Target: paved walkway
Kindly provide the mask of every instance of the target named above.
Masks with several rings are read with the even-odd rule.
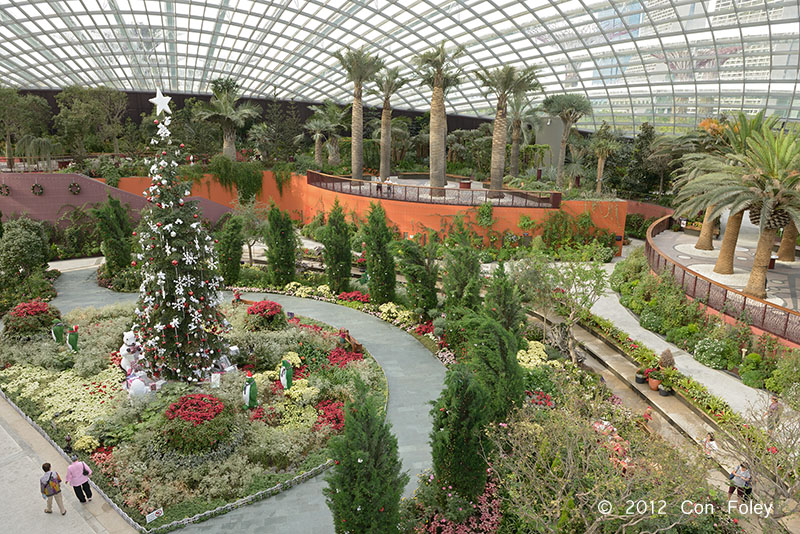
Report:
[[[631,337],[640,341],[658,354],[669,347],[674,356],[677,369],[686,375],[703,384],[714,394],[723,399],[737,412],[744,416],[754,409],[761,411],[765,410],[768,404],[769,396],[765,391],[755,389],[745,385],[738,379],[724,372],[706,367],[695,360],[689,353],[666,341],[663,337],[640,326],[637,317],[629,310],[620,304],[618,294],[609,289],[596,303],[591,311],[595,314],[611,321],[620,329],[627,332]],[[634,247],[642,245],[641,241],[634,241],[631,245],[624,247],[624,258]],[[612,273],[615,263],[603,265],[608,273]],[[615,258],[616,263],[623,258]]]
[[[389,390],[388,416],[398,440],[399,452],[405,469],[409,471],[412,480],[405,489],[405,495],[409,497],[416,486],[416,476],[431,465],[430,450],[428,440],[431,424],[429,403],[437,397],[443,385],[445,369],[413,336],[374,317],[346,307],[324,302],[287,296],[260,293],[243,295],[247,299],[266,298],[279,302],[288,310],[350,331],[374,357],[386,374]],[[325,479],[318,477],[277,496],[187,528],[184,532],[225,533],[231,532],[242,533],[311,534],[334,533],[332,519],[322,494]],[[59,295],[52,302],[62,313],[78,307],[93,306],[98,307],[114,303],[135,301],[138,295],[116,293],[98,286],[93,282],[94,269],[88,269],[63,272],[56,284]],[[74,532],[92,532],[84,529]]]

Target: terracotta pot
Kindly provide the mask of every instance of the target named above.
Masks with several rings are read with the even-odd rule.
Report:
[[[662,381],[657,379],[649,378],[648,380],[648,384],[651,390],[656,391],[658,390],[658,386],[660,385]]]

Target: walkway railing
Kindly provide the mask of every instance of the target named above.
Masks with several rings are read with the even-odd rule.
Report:
[[[699,274],[671,259],[654,244],[653,238],[673,225],[672,216],[665,216],[653,223],[647,230],[645,252],[649,265],[653,271],[660,274],[666,272],[670,273],[677,284],[683,287],[686,295],[705,304],[711,308],[735,318],[745,317],[749,324],[772,334],[795,343],[800,343],[800,313],[776,304],[744,294],[740,291],[728,287]]]
[[[308,170],[307,179],[309,185],[344,194],[411,202],[467,206],[476,206],[491,200],[496,206],[505,207],[538,208],[559,209],[561,204],[561,192],[532,192],[517,190],[463,189],[383,183],[330,175]],[[492,193],[500,193],[502,198],[492,198]]]

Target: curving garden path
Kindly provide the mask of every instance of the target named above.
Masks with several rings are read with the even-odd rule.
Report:
[[[404,469],[410,473],[411,481],[405,489],[405,495],[409,497],[416,486],[416,476],[431,465],[428,437],[431,428],[430,405],[443,387],[445,368],[411,335],[377,318],[350,308],[320,301],[263,293],[243,294],[248,299],[268,298],[282,304],[286,310],[324,322],[338,328],[346,328],[369,351],[385,372],[389,390],[388,415],[398,440],[398,446]],[[322,475],[272,498],[242,508],[202,523],[191,525],[181,532],[190,533],[215,533],[326,534],[334,532],[332,519],[321,490],[326,486]],[[64,272],[56,282],[58,296],[51,302],[64,313],[74,308],[90,306],[100,307],[115,303],[136,301],[137,295],[116,293],[96,286],[93,269]]]

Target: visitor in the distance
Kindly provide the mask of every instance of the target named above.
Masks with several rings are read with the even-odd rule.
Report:
[[[58,473],[51,470],[51,463],[44,463],[42,467],[44,474],[40,479],[40,487],[42,498],[46,500],[46,507],[44,510],[45,513],[52,513],[52,503],[54,498],[63,516],[67,513],[63,503],[63,499],[60,485],[61,479]]]
[[[751,476],[747,462],[742,462],[729,476],[730,482],[729,490],[728,491],[729,499],[730,501],[734,491],[736,489],[737,496],[745,501],[747,500],[746,490],[750,485]]]
[[[78,460],[78,456],[73,454],[71,457],[73,463],[68,467],[65,481],[71,485],[77,497],[82,504],[92,500],[92,491],[89,481],[92,471],[85,463]]]

